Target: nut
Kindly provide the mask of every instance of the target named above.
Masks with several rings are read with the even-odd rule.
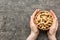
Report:
[[[53,22],[53,18],[51,14],[50,16],[50,12],[46,11],[41,11],[37,13],[34,18],[34,23],[37,25],[38,29],[45,30],[49,30],[49,29],[51,26]]]

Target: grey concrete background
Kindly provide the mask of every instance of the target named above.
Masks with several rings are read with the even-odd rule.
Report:
[[[59,22],[59,25],[60,23],[60,0],[0,0],[0,40],[26,40],[26,39],[30,33],[30,29],[29,25],[30,17],[34,11],[35,9],[40,8],[38,9],[50,10],[50,9],[54,10],[54,11],[58,18]],[[47,38],[47,34],[45,32],[41,32],[38,38],[38,40],[49,40]],[[60,40],[60,25],[59,26],[57,33],[57,40]]]

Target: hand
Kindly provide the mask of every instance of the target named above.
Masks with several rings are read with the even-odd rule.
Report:
[[[39,33],[39,31],[37,27],[34,23],[34,21],[33,23],[34,17],[37,13],[38,12],[41,10],[37,9],[36,9],[34,13],[32,15],[30,20],[30,24],[31,32],[38,33]]]
[[[38,9],[37,8],[31,17],[30,22],[31,33],[27,39],[25,40],[36,40],[38,36],[39,32],[39,31],[36,25],[35,26],[33,19],[34,21],[34,16],[37,15],[35,14],[41,10]]]
[[[58,22],[57,18],[55,14],[51,9],[50,12],[53,17],[53,22],[52,26],[51,26],[49,31],[47,32],[48,36],[48,38],[52,40],[56,40],[56,37],[55,37],[58,27]]]

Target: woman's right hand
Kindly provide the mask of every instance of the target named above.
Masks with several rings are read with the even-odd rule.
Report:
[[[36,33],[37,33],[38,35],[39,31],[37,27],[34,23],[34,21],[33,23],[34,17],[37,13],[38,11],[39,13],[40,9],[36,9],[34,13],[32,15],[30,19],[30,24],[31,32]]]

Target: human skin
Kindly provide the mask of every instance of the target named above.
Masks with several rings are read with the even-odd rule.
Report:
[[[36,25],[35,25],[33,21],[35,14],[38,14],[36,13],[40,11],[40,9],[36,9],[34,13],[32,15],[30,21],[30,26],[31,32],[29,36],[28,36],[26,40],[37,40],[37,38],[39,34],[39,30]],[[51,26],[49,31],[47,32],[48,38],[50,40],[57,40],[56,37],[56,32],[58,28],[58,23],[57,18],[55,14],[51,9],[50,12],[53,17],[53,22],[52,26]]]
[[[36,13],[40,11],[41,10],[37,9],[35,11],[30,18],[32,18],[30,20],[30,24],[31,32],[29,36],[26,40],[36,40],[39,34],[39,31],[37,27],[34,23],[33,20]]]
[[[51,9],[50,12],[53,17],[53,22],[52,26],[51,26],[49,31],[47,32],[48,38],[50,40],[58,40],[56,38],[56,34],[58,27],[58,22],[57,18],[55,14]]]

